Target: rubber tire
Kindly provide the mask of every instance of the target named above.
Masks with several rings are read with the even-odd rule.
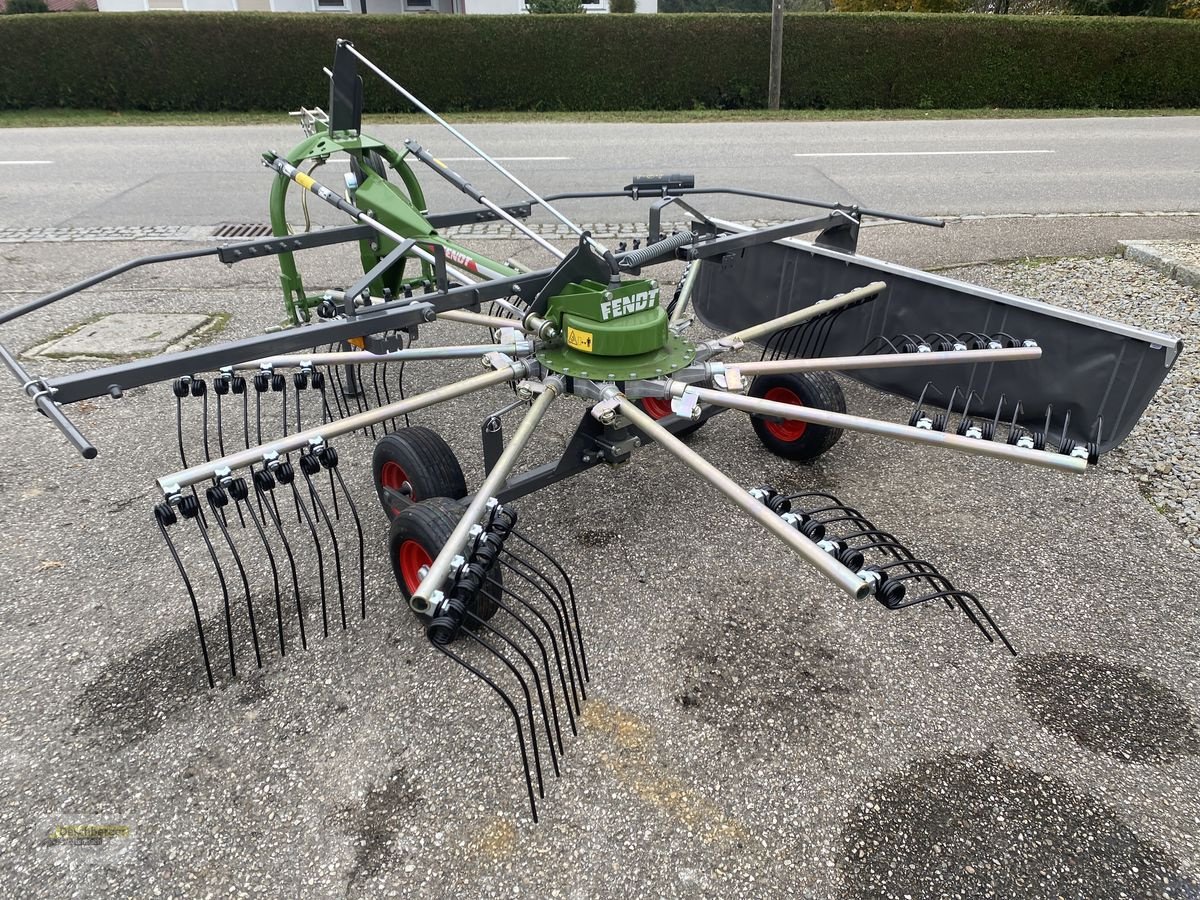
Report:
[[[749,393],[751,397],[764,398],[770,390],[784,389],[796,395],[804,406],[840,413],[846,413],[845,396],[839,384],[827,371],[796,374],[760,375],[753,380]],[[842,436],[842,429],[808,424],[798,438],[787,440],[772,432],[767,421],[760,416],[751,415],[751,423],[759,439],[770,452],[783,458],[796,461],[811,461],[828,451]]]
[[[399,563],[399,549],[405,541],[414,541],[422,546],[431,558],[435,558],[450,536],[466,509],[462,504],[445,497],[436,497],[409,505],[393,519],[389,532],[388,553],[394,577],[406,603],[412,595]],[[499,608],[494,598],[481,593],[470,611],[483,620],[491,619]],[[497,563],[489,576],[503,586],[502,569]],[[428,616],[414,613],[425,625],[431,620]],[[494,587],[491,593],[500,593],[500,587]]]
[[[388,179],[388,165],[382,156],[376,150],[370,150],[364,156],[363,161],[364,165],[386,182]]]
[[[706,423],[702,421],[700,422],[694,422],[683,427],[674,433],[676,437],[682,440],[685,439],[700,429]],[[657,421],[661,422],[667,419],[674,418],[678,418],[672,413],[663,416],[657,415],[647,407],[644,399],[639,399],[634,401],[637,407]]]
[[[466,497],[467,491],[464,474],[454,452],[442,437],[431,429],[421,426],[412,426],[383,435],[374,446],[372,466],[373,479],[381,505],[390,519],[394,519],[401,509],[392,507],[384,490],[384,469],[390,464],[400,467],[411,489],[411,503],[438,497],[446,497],[456,500]]]

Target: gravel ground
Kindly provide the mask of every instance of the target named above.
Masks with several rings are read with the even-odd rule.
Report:
[[[1143,263],[1119,258],[1103,257],[964,267],[944,272],[952,277],[1182,337],[1185,348],[1137,427],[1116,451],[1104,457],[1105,466],[1129,472],[1155,507],[1181,530],[1194,550],[1200,553],[1200,354],[1193,351],[1200,343],[1200,290],[1180,284]]]
[[[575,576],[593,676],[578,738],[567,738],[563,777],[549,782],[540,825],[529,820],[505,711],[467,674],[433,654],[396,596],[381,552],[387,524],[370,499],[367,440],[339,440],[347,477],[361,500],[368,549],[368,619],[262,668],[206,688],[185,593],[149,517],[152,479],[174,466],[173,400],[165,386],[74,408],[73,416],[102,449],[98,461],[82,463],[10,388],[0,395],[7,465],[0,471],[0,578],[6,589],[0,639],[0,889],[5,896],[368,897],[633,897],[1200,897],[1200,753],[1197,615],[1187,587],[1200,581],[1200,561],[1142,491],[1184,504],[1186,444],[1196,431],[1187,352],[1146,422],[1112,462],[1077,478],[849,435],[812,466],[794,466],[764,452],[742,416],[719,415],[693,437],[693,447],[746,483],[832,491],[868,513],[985,600],[1022,653],[1015,661],[984,642],[961,615],[931,605],[899,613],[843,600],[652,448],[621,470],[600,469],[521,501],[522,519]],[[204,261],[133,273],[113,288],[5,327],[5,343],[24,350],[70,322],[133,307],[232,314],[224,336],[259,333],[279,317],[274,264],[253,262],[228,270]],[[1195,297],[1125,261],[1073,261],[969,270],[968,276],[1144,324],[1192,335]],[[136,245],[11,245],[0,252],[7,304],[137,253]],[[480,418],[506,400],[497,390],[412,417],[445,433],[478,484]],[[565,400],[529,450],[532,461],[559,453],[582,408]],[[900,421],[908,407],[847,383],[853,411]],[[53,829],[74,824],[127,826],[97,846],[62,842]],[[414,370],[412,389],[471,369]],[[321,252],[331,280],[348,277],[347,262]],[[202,594],[212,634],[220,601],[210,586]],[[471,334],[449,329],[426,336],[450,342]]]

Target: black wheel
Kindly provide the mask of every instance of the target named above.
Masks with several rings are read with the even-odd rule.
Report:
[[[446,497],[436,497],[406,506],[392,521],[389,538],[389,554],[395,579],[407,603],[424,578],[423,569],[429,566],[445,544],[465,511],[465,506]],[[489,619],[499,610],[495,598],[501,595],[502,573],[498,563],[489,574],[489,585],[478,594],[471,610],[478,618]],[[428,617],[417,615],[422,621],[429,622]]]
[[[456,500],[467,495],[465,479],[460,465],[453,451],[440,435],[427,427],[413,426],[385,434],[376,444],[373,455],[373,475],[376,489],[385,513],[391,518],[412,503],[436,497],[446,497]]]
[[[762,375],[755,378],[749,392],[750,396],[768,400],[841,413],[846,411],[844,394],[839,384],[830,374],[823,372],[798,374]],[[787,459],[802,461],[812,460],[829,450],[841,437],[843,430],[791,420],[773,420],[752,414],[751,420],[754,430],[765,447],[774,454]]]
[[[387,172],[388,168],[387,164],[383,157],[375,150],[369,150],[363,157],[363,161],[366,167],[370,169],[377,175],[384,180],[388,180]]]

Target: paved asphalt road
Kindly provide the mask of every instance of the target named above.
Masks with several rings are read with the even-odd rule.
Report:
[[[464,126],[466,132],[542,193],[621,188],[634,174],[694,172],[699,186],[731,185],[919,214],[978,214],[1196,211],[1200,204],[1200,117],[1045,120],[654,124],[483,124]],[[279,125],[217,128],[154,127],[9,129],[0,133],[0,226],[189,225],[264,221],[267,174],[256,162],[263,150],[284,151],[299,140],[300,129],[282,116]],[[370,131],[393,143],[411,136],[444,157],[498,201],[518,196],[480,161],[460,161],[468,151],[435,126],[384,126]],[[579,222],[626,222],[645,218],[628,200],[580,202],[569,207]],[[726,197],[710,204],[715,213],[731,218],[784,218],[788,208]],[[471,204],[440,182],[428,190],[431,208],[461,208]],[[324,180],[338,186],[343,168],[330,165]]]
[[[152,481],[175,461],[174,400],[164,385],[78,406],[74,414],[105,455],[84,464],[10,386],[0,392],[6,466],[0,471],[0,586],[0,892],[3,896],[506,897],[1055,898],[1200,897],[1200,743],[1194,591],[1200,563],[1115,458],[1079,479],[849,435],[813,466],[795,466],[766,453],[741,415],[720,415],[693,437],[693,447],[743,482],[833,491],[903,537],[987,603],[1022,651],[1016,660],[983,641],[964,618],[934,604],[893,615],[874,603],[846,603],[652,447],[621,470],[602,469],[521,501],[521,517],[576,576],[593,678],[578,738],[567,737],[563,779],[550,781],[539,826],[529,822],[506,713],[472,678],[435,655],[397,600],[382,548],[388,527],[371,494],[368,438],[340,439],[346,477],[359,498],[367,546],[368,620],[321,640],[318,604],[308,597],[309,648],[280,659],[271,647],[258,673],[241,641],[241,679],[205,686],[186,597],[149,515]],[[633,170],[694,169],[703,180],[799,191],[919,212],[1012,213],[1191,211],[1200,205],[1195,118],[1150,120],[692,126],[473,126],[498,155],[570,156],[569,160],[516,164],[547,190],[620,185]],[[0,166],[0,226],[260,222],[266,178],[252,163],[258,149],[289,144],[295,128],[0,131],[0,160],[48,160],[52,165]],[[4,327],[3,341],[22,351],[64,326],[138,305],[231,315],[221,338],[258,334],[278,320],[277,270],[270,259],[227,268],[197,259],[164,271],[147,269]],[[936,232],[903,225],[866,230],[870,252],[918,264],[1109,249],[1116,238],[1200,228],[1200,218],[1175,217],[973,220]],[[0,244],[0,304],[13,304],[149,249],[145,243]],[[511,396],[497,389],[412,418],[441,430],[461,453],[470,485],[481,479],[479,421]],[[222,651],[219,591],[194,532],[183,550],[198,579],[207,634]],[[581,409],[564,400],[530,448],[531,461],[560,453]],[[794,153],[949,149],[1055,150],[986,156],[794,157]],[[847,383],[851,410],[902,421],[907,406]],[[410,365],[405,384],[415,392],[478,367]],[[67,842],[57,825],[128,826],[97,845]],[[337,285],[353,279],[355,259],[316,250],[321,274]],[[260,559],[250,567],[261,622],[271,622],[268,573]],[[1163,306],[1194,317],[1194,297],[1162,278]],[[528,245],[491,241],[487,252],[545,264]],[[423,342],[459,342],[479,336],[466,328],[422,329]],[[1105,293],[1082,277],[1069,290],[1084,306]],[[626,205],[586,211],[595,220],[633,221]],[[37,367],[51,376],[77,365],[45,360]],[[86,148],[87,169],[67,162]]]

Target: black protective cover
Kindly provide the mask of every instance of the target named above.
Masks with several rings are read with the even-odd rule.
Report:
[[[978,392],[983,401],[973,401],[972,413],[992,416],[1002,395],[1007,398],[1005,421],[1011,417],[1012,403],[1019,399],[1024,413],[1017,421],[1031,429],[1043,429],[1047,406],[1053,406],[1052,438],[1057,440],[1065,414],[1071,412],[1069,436],[1079,442],[1095,440],[1097,419],[1102,416],[1101,451],[1112,448],[1128,436],[1183,348],[1178,337],[1156,333],[863,256],[820,247],[797,239],[750,247],[728,258],[703,262],[691,299],[700,322],[727,333],[797,310],[834,295],[882,279],[889,287],[874,301],[847,309],[834,323],[821,356],[858,354],[878,336],[1005,332],[1020,340],[1033,339],[1044,349],[1040,361],[866,370],[847,374],[872,387],[915,401],[930,380],[940,390],[943,407],[954,386]],[[937,406],[939,396],[930,391],[926,406]]]

